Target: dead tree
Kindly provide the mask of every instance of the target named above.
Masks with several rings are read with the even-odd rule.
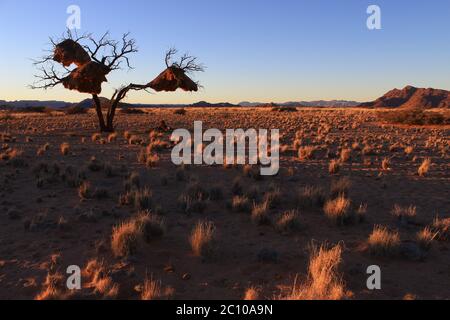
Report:
[[[135,39],[130,39],[128,33],[123,35],[121,41],[110,40],[107,32],[98,41],[91,35],[86,35],[76,38],[68,31],[58,42],[51,39],[52,47],[50,54],[35,62],[40,72],[36,75],[37,81],[29,87],[33,89],[48,89],[62,84],[66,89],[75,90],[79,92],[91,94],[99,123],[100,132],[114,132],[114,119],[117,107],[130,91],[150,90],[161,91],[173,91],[180,89],[187,91],[198,91],[199,85],[188,77],[187,73],[204,71],[204,67],[197,62],[197,58],[186,54],[180,57],[179,61],[171,61],[178,52],[174,49],[170,49],[165,56],[166,69],[156,78],[147,84],[127,84],[116,90],[111,98],[105,118],[99,96],[102,90],[102,83],[107,81],[107,76],[110,72],[121,69],[121,65],[125,64],[127,68],[132,69],[129,56],[137,51]]]

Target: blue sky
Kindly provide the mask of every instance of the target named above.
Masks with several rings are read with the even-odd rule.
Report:
[[[33,82],[34,69],[30,59],[39,57],[48,45],[48,37],[61,35],[65,31],[68,5],[80,5],[82,29],[78,33],[91,32],[98,36],[109,30],[113,37],[120,37],[122,33],[130,31],[138,43],[139,52],[132,57],[133,70],[117,71],[109,76],[109,83],[104,84],[102,95],[110,96],[113,89],[129,82],[147,83],[164,69],[164,53],[171,45],[198,56],[207,67],[206,72],[195,76],[205,87],[198,93],[183,92],[150,94],[144,92],[130,93],[128,102],[157,103],[189,103],[201,100],[238,102],[245,100],[267,102],[279,102],[295,100],[335,99],[372,100],[390,89],[407,85],[450,89],[450,1],[436,0],[423,1],[395,0],[200,0],[183,1],[131,0],[121,2],[102,0],[39,0],[0,0],[0,41],[2,45],[0,64],[0,100],[30,99],[80,101],[88,96],[60,88],[45,91],[28,89],[27,85]],[[369,31],[366,26],[367,8],[371,4],[380,5],[382,15],[382,30]]]

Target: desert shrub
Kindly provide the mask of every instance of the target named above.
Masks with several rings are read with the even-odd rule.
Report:
[[[278,107],[274,107],[270,110],[273,112],[296,112],[298,111],[296,107],[286,106],[282,106]]]
[[[330,174],[336,174],[340,171],[340,167],[341,165],[339,160],[333,159],[332,159],[329,164],[329,166],[328,170]]]
[[[231,203],[231,207],[234,212],[242,212],[247,213],[245,212],[250,212],[251,208],[250,200],[245,196],[234,196]]]
[[[326,197],[324,190],[320,187],[311,186],[307,186],[301,188],[298,193],[297,201],[297,205],[301,208],[305,208],[322,207],[325,201]]]
[[[124,187],[126,191],[127,191],[139,188],[141,184],[141,180],[139,172],[133,171],[124,182]]]
[[[276,188],[275,189],[266,193],[265,194],[263,200],[263,201],[267,203],[270,209],[272,209],[276,208],[280,206],[282,202],[282,194],[280,190],[281,189]]]
[[[143,110],[134,108],[122,108],[121,110],[120,108],[120,113],[125,114],[145,114],[145,112]]]
[[[87,287],[93,289],[93,294],[101,298],[106,299],[114,299],[118,297],[119,291],[119,285],[115,283],[110,275],[110,271],[104,261],[100,261],[96,259],[91,259],[87,264],[85,268],[83,269],[82,274],[84,278],[87,282]]]
[[[142,188],[144,189],[135,190],[134,193],[134,207],[139,210],[150,210],[152,206],[153,200],[153,195],[152,191],[148,188]]]
[[[49,272],[46,277],[42,290],[36,295],[35,300],[63,300],[68,299],[69,295],[66,289],[65,277],[61,273],[57,272],[55,273]]]
[[[286,300],[340,300],[346,298],[348,294],[345,289],[345,287],[338,269],[341,262],[342,248],[339,244],[329,249],[323,245],[322,246],[312,245],[310,259],[309,263],[307,280],[303,283],[299,284],[295,283],[291,292],[287,295],[280,298]]]
[[[431,246],[433,241],[438,235],[438,233],[434,233],[430,227],[425,227],[425,228],[418,232],[417,232],[416,236],[416,240],[418,244],[421,249],[426,251],[429,250]]]
[[[400,243],[400,237],[398,231],[389,231],[386,227],[380,226],[375,226],[368,240],[368,247],[369,251],[372,255],[383,256],[391,256],[397,254],[399,249]]]
[[[425,159],[424,159],[418,170],[418,174],[420,177],[424,177],[428,172],[431,165],[431,158],[427,158]]]
[[[266,202],[264,202],[260,204],[254,204],[251,213],[251,217],[253,222],[258,225],[267,225],[271,223],[270,217],[269,214],[269,204]]]
[[[81,183],[78,190],[78,194],[81,199],[90,199],[94,197],[94,190],[90,182],[86,181],[85,181]]]
[[[75,106],[70,107],[65,110],[65,113],[68,115],[87,114],[88,112],[88,108],[84,108],[80,106],[75,105]]]
[[[327,217],[338,225],[343,225],[351,223],[355,221],[355,215],[351,207],[351,201],[344,196],[345,195],[341,195],[336,198],[327,201],[324,206],[324,212]]]
[[[207,200],[201,197],[200,198],[191,196],[186,194],[182,194],[178,199],[178,203],[184,213],[188,214],[197,213],[203,213],[207,206]]]
[[[351,185],[351,180],[347,177],[343,177],[338,179],[331,182],[330,193],[331,197],[335,197],[341,195],[348,195]]]
[[[174,114],[177,115],[185,115],[187,112],[185,109],[181,108],[174,110]]]
[[[90,171],[94,172],[98,172],[104,169],[104,164],[94,156],[92,157],[91,157],[89,161],[87,166]]]
[[[276,229],[280,232],[288,233],[291,232],[299,230],[301,226],[300,218],[300,214],[296,210],[292,210],[290,211],[284,212],[279,218],[276,223]]]
[[[450,218],[442,218],[436,217],[433,221],[432,226],[431,224],[431,229],[436,235],[436,239],[443,241],[449,240],[450,238]]]
[[[162,281],[156,281],[151,278],[150,279],[146,278],[144,282],[142,289],[141,296],[141,300],[149,301],[152,300],[156,300],[160,299],[162,295],[161,282]]]
[[[384,111],[378,113],[378,117],[381,121],[389,123],[397,124],[416,125],[437,125],[450,124],[450,118],[446,115],[441,114],[441,113],[426,111],[419,109],[410,109],[406,110]]]
[[[403,207],[397,204],[396,203],[391,211],[391,214],[401,222],[407,223],[414,222],[415,219],[417,215],[417,211],[416,207],[411,205],[407,207]]]
[[[134,221],[139,229],[142,233],[143,239],[148,243],[155,239],[159,238],[163,236],[165,232],[165,223],[163,219],[157,215],[153,214],[148,211],[141,211],[137,216]]]
[[[130,220],[119,225],[113,228],[112,236],[111,241],[111,248],[113,253],[115,257],[127,257],[136,254],[138,249],[139,241],[142,236],[142,231],[139,227],[134,221]]]
[[[170,146],[170,144],[166,141],[165,141],[158,139],[154,139],[147,147],[147,153],[155,152],[159,152],[169,148]]]
[[[249,301],[260,300],[260,291],[258,288],[254,287],[249,287],[251,288],[246,289],[243,300]]]
[[[340,160],[343,164],[344,163],[350,160],[351,158],[352,150],[350,149],[342,149],[340,156]]]
[[[314,158],[315,153],[317,149],[315,146],[302,146],[304,147],[300,147],[298,152],[298,156],[300,160],[309,160]]]
[[[390,169],[390,165],[391,163],[389,158],[385,157],[386,158],[383,158],[381,166],[382,170],[387,171]]]
[[[60,145],[60,150],[61,154],[65,156],[69,154],[70,150],[70,146],[68,142],[67,144],[66,142]]]
[[[211,256],[214,250],[215,234],[215,227],[214,223],[207,221],[199,221],[195,226],[191,233],[189,240],[192,250],[195,256],[207,257]]]

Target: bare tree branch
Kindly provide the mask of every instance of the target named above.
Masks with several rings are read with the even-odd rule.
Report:
[[[172,63],[172,58],[179,52],[174,48],[170,48],[166,53],[165,62],[167,67],[174,67],[182,70],[187,73],[192,72],[203,72],[205,69],[204,65],[201,64],[197,62],[197,57],[192,56],[187,53],[183,54],[180,58],[179,61],[173,62]]]

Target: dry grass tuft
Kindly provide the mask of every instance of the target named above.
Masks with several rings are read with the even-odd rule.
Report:
[[[341,195],[334,199],[329,200],[325,203],[324,208],[325,215],[332,221],[339,225],[344,225],[353,222],[355,217],[353,212],[351,209],[351,201],[344,196],[345,195]]]
[[[153,300],[157,300],[168,299],[174,294],[174,290],[173,289],[169,287],[163,288],[162,287],[161,281],[157,281],[152,278],[146,278],[142,287],[140,290],[141,291],[140,296],[141,300],[147,300],[145,301]]]
[[[60,150],[61,154],[65,156],[69,154],[70,150],[70,144],[66,142],[60,145]]]
[[[349,196],[348,195],[348,194],[352,184],[349,177],[343,177],[341,179],[335,180],[332,181],[330,191],[331,197],[335,197],[341,195]]]
[[[315,152],[318,149],[314,146],[303,146],[305,147],[300,147],[298,152],[298,156],[300,160],[310,160],[314,158]]]
[[[431,160],[431,158],[426,158],[422,163],[419,168],[418,170],[418,174],[420,177],[424,177],[428,172],[432,163]]]
[[[216,228],[213,222],[205,221],[199,221],[194,228],[191,233],[189,240],[192,250],[195,256],[204,257],[209,257],[213,254],[214,248],[215,236],[215,232]]]
[[[403,207],[397,204],[395,204],[391,212],[392,215],[397,218],[400,222],[409,223],[414,221],[417,215],[417,212],[416,207],[411,205],[407,207]]]
[[[324,191],[321,187],[310,186],[306,186],[306,187],[301,188],[298,194],[297,203],[298,207],[305,208],[322,207],[325,201],[326,197],[326,195]]]
[[[270,209],[269,206],[268,202],[264,201],[266,202],[264,202],[260,204],[254,204],[251,213],[251,217],[253,222],[258,225],[269,225],[271,222],[269,214]]]
[[[244,295],[243,301],[244,300],[249,301],[260,300],[260,291],[258,288],[254,287],[251,287],[247,289]]]
[[[291,293],[281,299],[288,300],[340,300],[346,298],[348,294],[345,289],[345,286],[338,271],[338,268],[341,262],[342,249],[341,245],[337,245],[328,250],[325,245],[319,246],[312,245],[311,248],[311,254],[309,263],[307,280],[301,284],[294,283]]]
[[[368,243],[369,252],[374,255],[381,256],[391,256],[397,254],[400,244],[400,237],[398,231],[389,231],[386,227],[380,226],[375,226],[371,235],[369,236]]]
[[[251,204],[249,199],[245,196],[234,196],[231,203],[231,207],[234,212],[241,212],[246,213],[251,211]]]
[[[330,174],[337,174],[340,170],[341,165],[339,160],[333,159],[332,159],[329,164],[328,170]]]
[[[300,229],[301,227],[300,215],[297,210],[292,210],[290,211],[284,212],[279,218],[276,223],[276,228],[279,232],[288,233],[296,231]]]
[[[130,220],[119,225],[113,228],[112,236],[111,241],[111,248],[113,253],[115,257],[127,257],[136,254],[138,249],[139,241],[142,236],[142,230],[134,221]]]
[[[416,238],[417,242],[421,249],[426,250],[426,251],[430,249],[433,241],[438,235],[438,232],[434,233],[430,227],[425,227],[425,228],[418,232],[417,231]]]

